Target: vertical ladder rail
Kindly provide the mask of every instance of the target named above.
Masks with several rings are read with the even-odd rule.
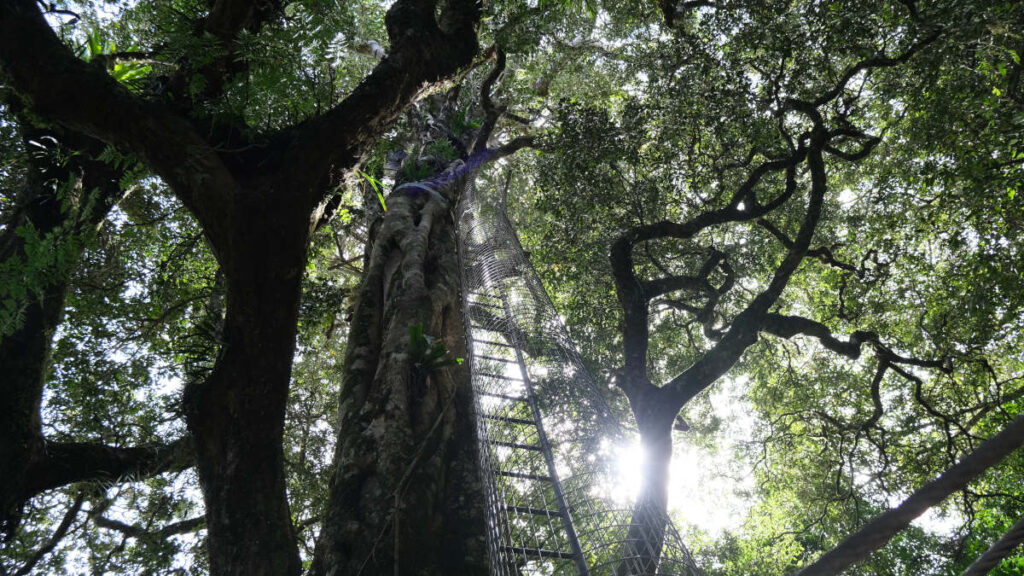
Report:
[[[504,287],[499,284],[498,288],[506,321],[509,327],[509,335],[524,384],[527,400],[537,431],[539,445],[546,464],[566,535],[573,554],[573,559],[579,576],[589,576],[590,572],[585,560],[583,552],[560,481],[554,460],[553,451],[545,430],[531,379],[529,375],[523,354],[524,343],[517,342],[517,331],[512,328],[515,326],[509,301]]]

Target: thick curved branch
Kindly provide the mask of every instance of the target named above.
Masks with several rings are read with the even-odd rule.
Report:
[[[830,248],[825,246],[812,248],[807,251],[807,256],[815,258],[827,265],[837,268],[862,276],[863,272],[859,270],[855,266],[837,259]],[[757,224],[766,230],[779,240],[782,245],[788,249],[792,246],[793,242],[786,234],[768,220],[762,218],[757,220]]]
[[[737,189],[727,206],[700,214],[688,221],[681,223],[665,220],[635,227],[622,234],[614,243],[612,249],[613,270],[616,276],[628,281],[634,275],[632,271],[632,249],[636,244],[660,238],[688,239],[713,226],[730,222],[743,222],[755,220],[785,203],[792,195],[795,190],[795,182],[790,186],[792,180],[790,170],[807,158],[807,149],[801,147],[785,158],[767,161],[757,166]],[[783,192],[764,205],[758,203],[754,194],[755,188],[769,173],[787,171],[787,185]]]
[[[810,196],[806,213],[797,236],[782,263],[778,266],[768,287],[754,298],[746,308],[738,314],[720,341],[707,353],[689,368],[671,380],[666,386],[674,390],[680,407],[728,371],[739,359],[745,350],[756,341],[758,332],[763,324],[769,308],[778,300],[790,279],[805,257],[819,220],[827,188],[826,171],[820,148],[822,143],[817,143],[808,154],[811,182]]]
[[[825,151],[836,156],[849,161],[858,161],[869,155],[877,145],[881,143],[881,137],[868,134],[852,126],[846,125],[829,131],[829,142],[825,147]],[[855,151],[848,151],[837,148],[832,142],[837,139],[844,140],[848,139],[861,142],[861,148]]]
[[[938,39],[941,34],[940,29],[912,45],[903,53],[895,57],[889,57],[881,52],[858,62],[844,72],[835,86],[811,102],[812,106],[820,106],[834,100],[845,90],[848,83],[861,72],[870,69],[895,67],[907,61],[920,51]]]
[[[881,397],[880,387],[886,373],[890,365],[888,361],[884,359],[880,359],[874,376],[870,385],[870,391],[873,407],[873,411],[870,417],[858,427],[862,431],[874,427],[881,418],[884,412],[884,408]]]
[[[637,244],[660,238],[688,239],[713,226],[731,222],[740,222],[754,220],[784,204],[795,192],[795,167],[807,157],[807,149],[802,146],[785,158],[767,161],[756,167],[736,191],[727,206],[700,214],[688,221],[681,223],[666,220],[633,228],[618,237],[611,247],[610,258],[617,295],[625,317],[623,331],[625,350],[624,375],[618,380],[621,386],[651,386],[646,377],[646,359],[650,329],[647,324],[650,296],[645,293],[643,282],[637,277],[634,267],[633,251]],[[779,171],[786,171],[786,185],[784,191],[764,205],[758,204],[754,190],[767,174]]]
[[[711,287],[708,283],[706,275],[699,276],[679,275],[674,275],[641,282],[641,288],[645,296],[649,300],[668,293],[680,290],[686,290],[696,292],[712,291]]]
[[[83,248],[81,240],[91,238],[110,210],[125,195],[119,183],[126,170],[96,160],[106,147],[102,142],[57,126],[50,130],[34,127],[19,98],[12,98],[5,102],[18,119],[18,130],[24,142],[47,142],[47,150],[30,155],[22,187],[17,191],[14,209],[5,214],[5,227],[0,232],[0,264],[31,261],[26,239],[20,231],[27,227],[43,238],[49,238],[54,247],[71,247],[64,262],[48,262],[38,271],[39,293],[31,292],[17,301],[23,320],[0,339],[0,415],[0,490],[0,529],[10,533],[17,524],[24,498],[24,483],[31,464],[39,461],[44,445],[40,407],[49,363],[52,337],[62,318],[68,287],[68,277]]]
[[[480,102],[485,114],[483,121],[471,149],[471,153],[475,153],[485,149],[498,120],[505,111],[505,106],[495,105],[492,98],[492,89],[505,70],[507,61],[505,52],[499,47],[495,49],[495,66],[484,80],[480,89]]]
[[[735,273],[727,258],[726,254],[711,247],[711,253],[704,263],[696,276],[684,276],[670,275],[654,280],[641,282],[641,286],[648,301],[673,291],[684,290],[697,293],[706,298],[703,304],[699,306],[674,298],[665,298],[662,302],[672,308],[693,314],[696,321],[702,325],[704,334],[709,340],[719,340],[723,333],[715,327],[715,311],[722,297],[735,286]],[[720,268],[726,277],[718,287],[714,286],[710,280],[711,274]]]
[[[845,341],[836,338],[828,327],[819,322],[802,317],[774,313],[770,313],[765,316],[761,331],[783,338],[791,338],[797,335],[809,336],[815,338],[827,349],[854,360],[860,357],[862,344],[866,342],[878,342],[878,334],[867,331],[856,331]]]
[[[906,365],[937,369],[947,373],[952,371],[950,359],[921,359],[899,355],[881,343],[877,333],[866,331],[856,331],[845,341],[835,337],[825,324],[802,317],[770,313],[765,316],[761,331],[787,339],[797,335],[802,335],[815,338],[827,349],[854,360],[860,357],[863,344],[867,343],[872,345],[878,358],[878,368],[871,384],[871,389],[874,412],[867,422],[860,426],[862,430],[874,425],[880,419],[883,410],[879,390],[882,379],[889,369],[915,384],[915,398],[930,414],[947,422],[952,419],[932,408],[922,396],[923,381],[899,365]]]
[[[896,508],[882,514],[798,574],[798,576],[833,576],[841,573],[851,566],[867,559],[869,555],[882,547],[928,509],[940,503],[951,494],[964,488],[983,473],[996,465],[1024,444],[1024,416],[1019,416],[1001,432],[985,442],[938,477],[919,489]]]
[[[225,235],[224,228],[228,215],[224,199],[235,191],[236,184],[217,154],[186,120],[163,107],[135,97],[97,66],[91,66],[75,57],[47,25],[33,0],[11,0],[0,5],[0,62],[17,92],[30,100],[34,112],[126,151],[136,153],[169,183],[183,202],[197,217],[215,245],[219,245]]]
[[[514,138],[507,143],[495,149],[489,159],[491,162],[511,155],[520,150],[526,148],[536,148],[545,149],[537,145],[538,140],[536,136],[528,135],[522,135]]]

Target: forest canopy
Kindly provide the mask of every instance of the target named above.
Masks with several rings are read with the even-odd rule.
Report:
[[[617,449],[631,511],[630,542],[646,541],[636,570],[655,575],[666,527],[674,524],[704,575],[863,574],[905,575],[1024,574],[1024,427],[1024,63],[1024,3],[1007,0],[393,0],[205,0],[1,1],[0,18],[0,574],[491,574],[486,498],[465,325],[482,313],[463,298],[459,218],[470,189],[501,195],[520,243],[601,393],[634,438]],[[992,566],[967,568],[1006,534]],[[905,501],[919,503],[913,514],[891,512]],[[832,550],[851,535],[858,551]]]

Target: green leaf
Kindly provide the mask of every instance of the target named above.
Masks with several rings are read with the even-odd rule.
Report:
[[[383,187],[382,183],[368,174],[360,170],[357,170],[357,174],[367,181],[372,187],[376,193],[383,209],[386,213],[387,208],[382,191]]]

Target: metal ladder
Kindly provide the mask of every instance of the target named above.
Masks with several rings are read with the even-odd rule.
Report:
[[[496,286],[478,287],[476,291],[466,293],[466,305],[485,311],[491,319],[486,325],[470,320],[468,333],[472,350],[472,371],[492,472],[495,478],[494,496],[506,522],[505,539],[500,548],[506,568],[517,574],[532,561],[555,563],[555,573],[572,573],[568,560],[578,576],[589,576],[589,571],[559,476],[551,443],[545,429],[533,381],[530,376],[524,351],[526,343],[520,342],[508,296],[498,282]]]

